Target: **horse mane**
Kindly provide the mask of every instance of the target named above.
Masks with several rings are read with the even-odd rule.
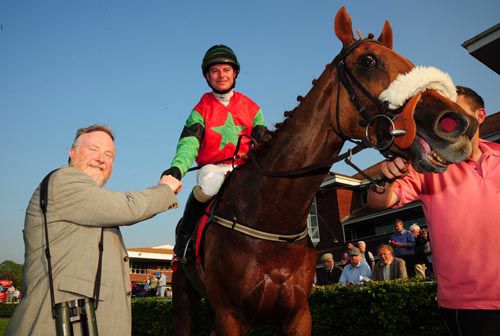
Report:
[[[269,131],[268,134],[269,138],[262,141],[257,144],[252,150],[253,154],[256,154],[270,146],[279,135],[289,119],[293,116],[294,112],[300,107],[303,100],[304,96],[300,95],[296,97],[299,103],[296,107],[291,110],[286,110],[283,114],[285,118],[281,121],[274,124],[275,129],[273,131]],[[326,64],[325,68],[332,67],[332,72],[334,68],[336,68],[343,52],[341,51],[333,60],[331,63]],[[353,44],[365,39],[358,29],[357,32],[360,39],[356,39],[348,46],[344,46],[343,50]],[[317,83],[318,79],[312,79],[312,87],[310,91],[314,88]],[[374,34],[369,32],[368,39],[374,39]]]
[[[305,96],[298,95],[296,99],[300,103],[291,110],[287,110],[283,112],[284,119],[281,121],[274,124],[275,129],[267,133],[268,138],[260,142],[252,149],[252,153],[257,154],[262,151],[269,147],[275,140],[283,131],[284,126],[286,125],[288,120],[293,116],[295,111],[300,107],[303,100]],[[332,65],[335,67],[337,63],[338,56],[330,63],[326,64],[325,69]],[[312,86],[310,91],[314,89],[314,88],[317,83],[318,79],[312,79]]]

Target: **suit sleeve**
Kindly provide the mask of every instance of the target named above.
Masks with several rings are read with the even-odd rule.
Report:
[[[52,191],[53,204],[60,220],[86,226],[113,227],[124,225],[130,225],[152,217],[161,212],[177,207],[177,199],[173,191],[166,184],[134,192],[119,192],[107,190],[100,187],[88,176],[76,168],[66,168],[54,174],[49,192],[49,199]]]
[[[399,268],[399,273],[397,278],[400,279],[407,279],[408,277],[406,269],[406,264],[404,260],[401,260],[401,261],[398,266]]]

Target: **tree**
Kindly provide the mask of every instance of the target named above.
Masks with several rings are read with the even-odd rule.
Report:
[[[0,265],[0,279],[5,280],[12,280],[14,285],[18,290],[22,290],[22,265],[15,262],[11,260],[4,260]]]

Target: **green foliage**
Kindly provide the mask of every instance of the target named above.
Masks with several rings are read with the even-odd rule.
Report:
[[[5,280],[9,280],[13,281],[15,287],[21,291],[22,291],[22,264],[18,264],[11,260],[4,260],[0,265],[0,279]]]
[[[0,318],[10,318],[13,314],[15,307],[16,309],[17,304],[7,303],[0,303]]]
[[[132,300],[132,333],[135,336],[158,335],[173,335],[172,300],[168,298],[154,297],[148,297],[146,298],[137,298]],[[210,328],[210,324],[208,308],[203,301],[200,305],[200,310],[195,319],[196,321],[193,331],[193,335],[205,335],[209,334]]]
[[[7,318],[0,318],[0,336],[2,336],[4,335],[7,328],[8,322],[9,324],[9,319]]]
[[[436,301],[436,282],[427,282],[412,279],[404,281],[371,282],[362,286],[345,286],[337,285],[314,289],[309,299],[310,308],[313,320],[313,335],[321,336],[326,335],[347,335],[351,336],[362,335],[384,336],[399,335],[441,335],[445,333],[444,327],[439,316]],[[172,300],[164,298],[142,298],[132,300],[132,321],[133,335],[172,335]],[[195,320],[192,335],[205,335],[209,334],[211,323],[206,303],[202,302],[200,311]],[[279,334],[276,326],[268,325],[257,325],[246,335],[257,336],[270,336]]]
[[[313,335],[322,335],[329,334],[354,336],[367,334],[384,336],[399,335],[439,335],[444,334],[445,330],[439,315],[436,300],[436,282],[426,282],[413,280],[398,281],[371,282],[362,286],[345,286],[337,285],[314,290],[309,300],[313,317]]]

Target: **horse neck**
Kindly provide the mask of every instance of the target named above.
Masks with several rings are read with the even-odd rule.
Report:
[[[332,69],[329,65],[310,91],[277,131],[270,143],[256,154],[256,158],[259,162],[263,170],[274,172],[296,170],[311,165],[325,165],[330,166],[342,147],[343,141],[337,136],[332,127],[332,112],[335,111],[337,81]],[[284,234],[289,233],[295,233],[305,226],[306,220],[310,205],[315,195],[327,173],[301,177],[285,178],[270,178],[259,174],[254,165],[246,164],[242,170],[246,174],[238,174],[232,184],[236,188],[240,188],[238,199],[244,206],[246,210],[240,210],[238,216],[245,225]],[[233,201],[226,199],[226,203],[233,203],[234,208],[240,206]]]
[[[301,101],[279,129],[272,144],[258,156],[264,168],[270,171],[277,171],[292,170],[311,165],[325,163],[330,160],[331,164],[344,143],[333,130],[333,121],[337,96],[337,80],[332,65],[329,65],[306,96]]]

